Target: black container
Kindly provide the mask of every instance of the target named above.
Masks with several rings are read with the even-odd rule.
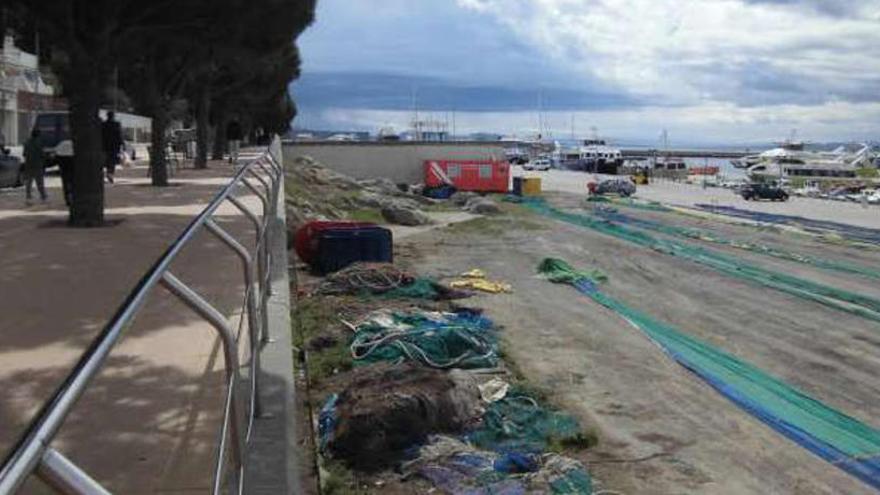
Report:
[[[381,227],[373,226],[351,229],[329,229],[318,234],[316,255],[312,264],[313,271],[321,275],[338,271],[356,262],[393,262],[393,240],[391,231]]]
[[[513,186],[512,193],[516,196],[522,196],[523,182],[523,177],[513,177]]]

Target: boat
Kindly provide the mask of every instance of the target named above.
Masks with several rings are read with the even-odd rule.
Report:
[[[654,170],[672,171],[687,170],[687,163],[681,158],[666,155],[659,158],[655,157],[653,163]]]
[[[673,156],[669,149],[669,137],[667,129],[663,129],[661,133],[661,139],[663,146],[663,151],[659,156],[655,153],[652,159],[652,163],[654,171],[683,171],[687,169],[687,165],[683,158]]]
[[[858,178],[858,172],[860,168],[870,167],[874,158],[870,145],[863,145],[860,150],[852,154],[841,154],[836,152],[826,153],[805,152],[797,154],[785,154],[765,159],[748,167],[747,172],[750,177],[767,177],[787,179],[794,178],[827,179],[833,178],[848,179]]]
[[[617,174],[618,170],[623,164],[623,155],[620,149],[609,145],[605,139],[593,138],[585,139],[579,147],[561,152],[562,167],[572,170],[584,171],[593,173],[612,174]]]
[[[805,143],[801,141],[788,140],[781,143],[777,143],[777,147],[758,154],[746,156],[736,160],[732,160],[731,163],[735,168],[746,169],[766,161],[773,161],[779,159],[797,158],[805,153],[810,153],[805,151]]]

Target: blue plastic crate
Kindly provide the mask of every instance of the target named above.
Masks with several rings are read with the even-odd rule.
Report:
[[[383,227],[374,226],[349,229],[330,229],[319,233],[316,254],[311,268],[318,274],[331,273],[342,269],[356,262],[393,262],[393,237],[391,231]]]

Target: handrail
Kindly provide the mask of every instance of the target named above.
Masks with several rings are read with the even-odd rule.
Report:
[[[235,462],[237,493],[243,493],[247,443],[254,417],[260,414],[259,377],[260,347],[268,341],[267,299],[271,294],[271,221],[275,218],[283,175],[280,153],[280,140],[276,137],[271,146],[258,157],[243,164],[232,179],[194,219],[141,279],[102,331],[93,341],[73,369],[31,422],[0,468],[0,495],[13,495],[31,474],[35,474],[59,493],[74,495],[106,494],[110,493],[50,445],[66,418],[93,378],[102,368],[109,354],[126,331],[154,288],[161,286],[180,299],[216,329],[223,342],[227,377],[227,391],[212,492],[216,495],[221,490],[227,433],[232,434],[233,458]],[[238,340],[224,316],[170,271],[171,264],[194,237],[202,230],[210,232],[239,257],[244,265],[245,299],[250,350],[249,359],[251,374],[247,418],[243,417],[239,394]],[[216,211],[227,200],[252,221],[257,232],[256,248],[253,255],[212,219]],[[263,210],[262,220],[233,194],[242,187],[259,197]],[[262,191],[247,180],[247,176],[255,178],[266,191]]]

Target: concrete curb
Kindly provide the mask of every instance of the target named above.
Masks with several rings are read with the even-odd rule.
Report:
[[[271,340],[262,351],[261,393],[263,401],[264,417],[256,419],[249,447],[249,457],[246,472],[246,493],[262,495],[295,494],[302,493],[300,468],[298,464],[297,419],[298,412],[295,403],[295,384],[290,314],[291,306],[288,269],[287,239],[284,184],[282,180],[278,201],[277,216],[272,222],[271,251],[274,262],[271,276],[273,293],[268,304],[269,334]]]

